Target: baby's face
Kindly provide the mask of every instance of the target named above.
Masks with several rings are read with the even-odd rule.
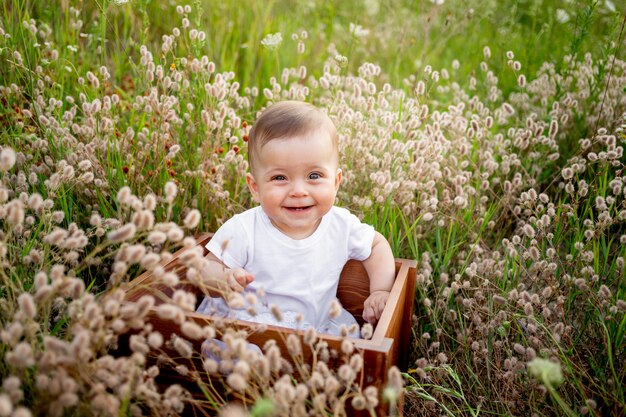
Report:
[[[341,172],[338,168],[338,156],[329,133],[323,129],[310,134],[283,139],[274,139],[265,144],[259,151],[253,170],[247,177],[247,182],[255,200],[259,202],[275,227],[293,239],[302,239],[311,235],[316,229],[322,218],[331,208],[334,203],[341,177]]]

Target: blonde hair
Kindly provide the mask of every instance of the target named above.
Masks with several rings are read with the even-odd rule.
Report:
[[[282,101],[272,105],[264,110],[251,129],[249,134],[248,147],[248,160],[251,170],[261,148],[271,140],[280,139],[310,134],[321,129],[326,129],[330,135],[334,148],[338,151],[338,139],[336,127],[327,115],[312,104],[299,101]]]

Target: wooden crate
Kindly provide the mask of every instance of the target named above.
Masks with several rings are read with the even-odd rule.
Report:
[[[386,306],[375,328],[371,340],[353,339],[355,348],[363,354],[364,366],[357,379],[362,387],[373,385],[381,389],[385,384],[389,367],[395,365],[402,369],[406,368],[410,346],[411,324],[416,278],[416,260],[396,259],[396,278]],[[216,319],[208,315],[188,311],[185,316],[202,327],[208,324],[245,330],[248,335],[248,341],[262,347],[269,340],[275,340],[285,359],[289,360],[290,356],[286,344],[287,335],[291,333],[298,335],[302,339],[305,332],[276,326],[266,325],[237,320]],[[179,326],[175,322],[159,318],[156,312],[156,307],[173,294],[175,289],[157,283],[150,272],[145,272],[125,286],[127,301],[136,301],[147,293],[155,297],[155,306],[149,313],[149,322],[168,340],[172,334],[181,334]],[[362,324],[363,303],[369,294],[369,279],[361,261],[349,261],[342,270],[337,296],[344,307]],[[190,381],[168,366],[161,366],[161,382],[165,385],[179,383],[189,390],[195,396],[202,397],[202,389],[221,389],[210,382],[201,389],[196,382]],[[173,255],[172,259],[161,264],[168,271],[176,271],[181,278],[185,277],[186,270],[178,264],[178,259],[185,249],[181,249]],[[331,350],[341,351],[342,337],[320,334],[319,339],[325,340]],[[199,304],[204,296],[198,288],[189,284],[182,284],[177,287],[195,293]],[[187,360],[187,366],[191,369],[203,369],[201,357]],[[197,237],[197,244],[203,246],[205,255],[208,251],[204,247],[212,235],[208,233]],[[303,362],[310,363],[311,353],[303,342]],[[195,351],[201,352],[201,340],[194,344]],[[376,411],[380,415],[384,413],[382,403]],[[179,356],[176,352],[163,349],[174,357]],[[338,362],[331,360],[329,366],[338,366]],[[156,354],[151,360],[157,361]]]

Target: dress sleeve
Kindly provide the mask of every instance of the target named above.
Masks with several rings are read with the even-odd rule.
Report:
[[[349,258],[361,261],[366,259],[370,256],[373,242],[375,235],[375,230],[371,225],[362,223],[355,215],[350,214],[349,228],[348,251]]]
[[[206,248],[224,263],[227,267],[232,268],[240,267],[245,268],[248,256],[247,255],[250,242],[244,228],[235,216],[224,223],[217,231],[206,245]]]

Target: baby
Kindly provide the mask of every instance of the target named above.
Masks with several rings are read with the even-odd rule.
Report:
[[[345,310],[330,314],[342,269],[349,259],[361,260],[370,278],[370,294],[364,303],[363,319],[373,325],[377,322],[387,301],[395,276],[395,262],[390,246],[384,237],[347,210],[333,205],[343,175],[339,166],[337,130],[329,117],[314,106],[303,102],[285,101],[274,104],[264,111],[250,131],[248,156],[250,169],[246,181],[252,196],[260,205],[235,216],[223,224],[207,245],[210,268],[207,272],[237,292],[252,291],[262,294],[260,302],[246,308],[232,309],[220,298],[206,297],[197,311],[211,314],[222,313],[234,318],[302,329],[312,325],[321,333],[339,334],[341,325],[352,325],[357,321]]]

